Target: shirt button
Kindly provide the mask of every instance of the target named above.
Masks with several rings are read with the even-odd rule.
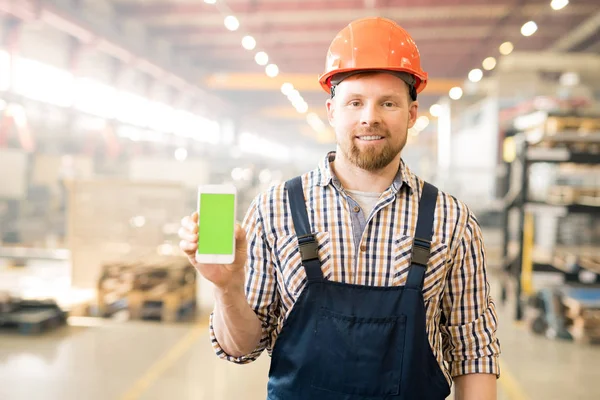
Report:
[[[360,248],[361,252],[365,252],[367,248],[366,245],[361,245]]]
[[[356,213],[360,212],[360,207],[358,206],[354,206],[353,209],[354,212]]]

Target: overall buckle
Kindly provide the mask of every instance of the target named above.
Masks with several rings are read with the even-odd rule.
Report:
[[[431,246],[431,242],[424,239],[419,238],[415,238],[413,242],[412,257],[412,263],[425,267],[427,267],[430,255]]]
[[[313,234],[298,236],[299,249],[301,256],[303,262],[314,260],[318,260],[318,245]]]

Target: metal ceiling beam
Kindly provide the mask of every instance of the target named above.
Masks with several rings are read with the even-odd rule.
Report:
[[[489,35],[489,26],[465,26],[460,27],[420,28],[415,28],[410,30],[410,34],[418,44],[427,41],[465,40],[480,39]],[[260,38],[259,45],[263,47],[271,46],[281,44],[301,44],[312,43],[316,45],[321,44],[328,45],[337,34],[339,30],[308,30],[303,34],[299,34],[285,35],[273,34],[266,36]],[[182,35],[181,37],[169,39],[183,47],[195,45],[205,45],[221,46],[236,45],[240,46],[240,36],[224,34],[220,35],[195,34],[193,35]],[[519,30],[521,26],[512,25],[508,26],[504,26],[497,34],[504,39],[509,39],[520,35]],[[546,30],[535,33],[539,36],[555,37],[556,33],[551,30]]]
[[[211,61],[237,60],[252,61],[254,57],[254,52],[245,51],[238,43],[233,45],[224,45],[216,47],[208,46],[201,46],[178,47],[174,50],[193,57],[198,61],[202,60]],[[324,43],[322,47],[313,43],[307,43],[305,44],[296,44],[293,46],[277,45],[271,46],[267,49],[267,53],[274,58],[276,62],[283,59],[301,61],[306,60],[324,62],[328,43]],[[418,43],[422,59],[430,59],[439,57],[450,56],[454,57],[458,54],[469,55],[472,51],[472,46],[479,42],[481,38],[473,38],[471,39],[465,39],[461,46],[448,46],[448,43],[424,41],[423,43]]]
[[[419,20],[429,21],[438,20],[479,19],[483,21],[493,19],[501,18],[511,11],[511,6],[494,4],[478,7],[470,5],[434,6],[412,7],[384,7],[377,9],[377,14],[396,20],[401,24]],[[256,26],[267,25],[302,23],[310,24],[320,21],[340,24],[340,27],[357,18],[372,16],[373,10],[362,8],[347,8],[326,12],[326,10],[305,10],[302,4],[292,11],[262,11],[258,13],[235,13],[240,22],[242,29],[249,29]],[[152,25],[161,26],[192,24],[205,27],[223,26],[223,17],[218,13],[193,13],[188,8],[187,12],[179,12],[177,6],[173,7],[170,12],[164,10],[159,14],[150,13],[147,8],[141,6],[128,15]],[[556,12],[545,3],[524,5],[516,12],[517,16],[536,18],[548,15],[556,16]],[[584,15],[597,11],[597,6],[590,4],[573,4],[561,11],[561,16]]]
[[[67,0],[48,0],[41,2],[22,0],[0,0],[0,11],[26,21],[42,21],[53,28],[78,39],[85,44],[93,44],[97,49],[141,70],[161,81],[166,82],[183,91],[195,92],[206,99],[208,107],[214,107],[225,108],[225,101],[209,93],[202,88],[198,87],[189,73],[183,72],[176,66],[166,61],[150,55],[146,49],[141,48],[140,43],[134,43],[111,27],[97,20],[91,21],[77,10],[73,8]]]
[[[247,13],[260,13],[268,11],[294,11],[298,9],[299,3],[285,2],[274,2],[267,4],[260,1],[247,1],[243,3],[232,3],[228,1],[219,0],[216,5],[208,4],[201,1],[154,1],[141,4],[115,4],[120,13],[128,15],[142,13],[146,15],[158,15],[173,12],[184,14],[191,13],[209,13],[219,9],[221,5],[226,9],[236,14]],[[327,1],[317,0],[302,0],[301,5],[302,9],[327,12],[331,12],[336,10],[354,8],[364,8],[364,4],[363,0],[331,0]]]
[[[281,106],[264,107],[258,110],[258,115],[262,117],[273,119],[298,120],[306,121],[306,114],[299,113],[290,103],[289,105]],[[319,116],[323,121],[327,121],[327,115],[325,107],[325,101],[323,101],[322,107],[314,107],[308,111],[313,112]]]
[[[571,50],[575,48],[581,43],[585,41],[594,34],[598,35],[600,31],[600,11],[598,11],[580,24],[568,34],[557,41],[549,48],[549,51],[554,51],[558,52]]]
[[[281,74],[274,78],[270,78],[263,73],[220,73],[209,75],[200,83],[213,90],[248,91],[280,91],[281,85],[286,82],[291,82],[298,91],[323,91],[318,82],[318,72],[311,74]],[[450,79],[434,79],[429,81],[425,90],[427,95],[438,94],[447,94],[452,87],[461,85],[464,80]]]
[[[544,52],[514,52],[508,57],[502,57],[499,62],[496,68],[496,74],[520,72],[531,72],[535,73],[541,71],[566,72],[576,72],[588,76],[593,76],[597,77],[600,70],[600,55],[588,53],[569,53],[565,54],[562,50],[558,52],[546,51]]]
[[[311,23],[327,21],[331,23],[345,24],[354,19],[373,15],[373,11],[365,8],[349,8],[339,9],[334,12],[323,12],[327,9],[319,10],[304,9],[303,4],[292,11],[263,11],[259,13],[236,13],[237,17],[243,26],[267,25],[297,23]],[[485,7],[459,6],[425,7],[389,7],[377,9],[377,14],[396,20],[400,23],[404,21],[446,19],[470,19],[474,18],[493,19],[503,15],[510,10],[506,5],[492,5]],[[145,22],[157,25],[167,25],[193,22],[199,26],[223,26],[223,17],[217,13],[204,14],[194,13],[189,9],[185,12],[180,12],[177,7],[173,7],[170,12],[164,10],[160,13],[153,13],[151,9],[141,7],[130,15]],[[322,2],[326,6],[328,2]]]
[[[301,35],[311,31],[339,31],[343,26],[343,24],[330,22],[326,18],[309,23],[291,23],[281,24],[276,21],[263,25],[250,27],[251,32],[254,37],[258,39],[262,37],[274,34],[297,35]],[[228,34],[222,25],[214,26],[205,26],[192,23],[188,24],[183,24],[172,26],[154,26],[150,25],[149,32],[154,35],[162,37],[171,37],[176,38],[199,34],[210,35],[219,35]],[[432,29],[469,27],[474,26],[489,26],[489,24],[479,18],[460,18],[462,19],[446,20],[436,19],[430,20],[417,19],[403,22],[402,27],[409,31],[426,28]],[[512,24],[519,27],[529,19],[526,18],[512,20]],[[245,25],[242,29],[249,28]]]
[[[164,2],[161,0],[112,0],[113,3],[118,6],[140,6],[150,4],[154,2]],[[297,5],[300,0],[260,0],[260,3],[265,4],[290,3],[296,4]],[[247,4],[247,3],[256,0],[221,0],[226,2],[228,6],[243,4]],[[175,2],[182,3],[189,3],[194,0],[171,0],[171,3]],[[471,0],[474,1],[479,1],[477,0]]]

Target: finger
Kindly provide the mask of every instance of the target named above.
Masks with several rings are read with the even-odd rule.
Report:
[[[197,244],[194,242],[189,242],[185,240],[181,240],[179,244],[180,249],[182,250],[186,253],[190,255],[191,255],[196,252],[197,248]]]
[[[178,231],[178,235],[180,239],[185,240],[191,242],[196,242],[197,240],[197,236],[195,233],[191,232],[184,227],[180,227]]]
[[[192,215],[191,217],[187,217],[186,223],[185,225],[188,231],[194,233],[196,233],[198,230],[198,225],[197,220],[198,222],[197,215],[195,221],[194,220],[194,216]]]
[[[246,231],[238,224],[236,224],[235,228],[236,248],[236,252],[240,254],[246,254],[247,250],[247,246]]]
[[[241,240],[246,238],[246,233],[244,229],[238,224],[236,222],[234,232],[235,230],[235,236],[236,240]]]
[[[189,225],[189,224],[191,220],[190,216],[186,216],[182,218],[181,223],[182,226],[186,226]]]
[[[183,228],[180,228],[179,236],[181,240],[182,239],[191,242],[197,242],[198,240],[198,235]]]

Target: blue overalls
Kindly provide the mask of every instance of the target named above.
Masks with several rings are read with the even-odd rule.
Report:
[[[363,400],[395,399],[410,400],[438,400],[446,398],[450,393],[450,388],[432,352],[427,338],[425,309],[422,291],[432,235],[434,214],[438,189],[426,183],[421,197],[410,270],[405,287],[378,287],[347,284],[325,280],[318,257],[317,245],[310,226],[300,177],[286,182],[294,226],[307,278],[307,283],[282,328],[273,350],[268,385],[268,400]]]

